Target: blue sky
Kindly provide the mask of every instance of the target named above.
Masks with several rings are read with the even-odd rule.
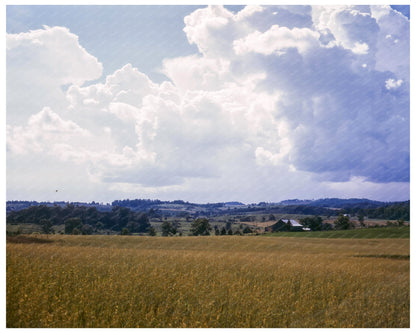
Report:
[[[158,71],[164,58],[182,56],[197,53],[197,46],[189,44],[183,31],[183,18],[197,9],[205,7],[200,5],[187,6],[183,5],[143,5],[136,7],[129,5],[108,5],[104,6],[90,5],[81,6],[77,5],[66,6],[46,5],[34,5],[30,6],[10,5],[7,9],[7,33],[14,34],[31,30],[40,29],[45,25],[52,26],[64,26],[79,37],[80,44],[99,59],[104,65],[103,75],[109,75],[129,62],[137,68],[145,69],[148,76],[157,81],[162,81],[168,79]],[[239,10],[244,6],[226,6],[232,10]]]
[[[158,71],[161,63],[168,53],[170,57],[187,55],[197,52],[196,46],[189,44],[183,31],[183,18],[203,5],[184,6],[142,5],[139,10],[133,10],[131,5],[118,6],[114,5],[101,6],[87,5],[83,6],[75,5],[70,6],[42,5],[23,6],[19,5],[9,5],[7,9],[7,33],[14,34],[36,29],[41,29],[43,25],[54,26],[65,26],[78,36],[82,45],[103,62],[104,68],[103,74],[107,75],[122,67],[127,61],[137,68],[146,69],[146,75],[157,81],[166,80],[165,76]],[[410,5],[391,5],[395,9],[410,18]],[[224,6],[235,13],[245,6]]]
[[[410,19],[410,6],[408,5],[391,5],[391,7],[395,10],[400,12],[404,15],[409,19]]]
[[[243,202],[276,201],[290,198],[357,197],[391,201],[409,199],[410,139],[409,6],[403,6],[355,6],[75,6],[42,6],[7,6],[7,83],[7,200],[111,201],[115,199],[132,198],[182,199],[197,202],[212,202],[238,200]]]
[[[125,65],[126,61],[139,68],[151,69],[148,75],[152,75],[156,79],[160,80],[160,74],[155,72],[169,49],[173,57],[197,52],[196,47],[189,45],[182,31],[183,17],[197,8],[196,6],[175,6],[173,11],[171,6],[141,6],[139,10],[132,10],[131,6],[92,6],[8,6],[7,11],[7,33],[17,33],[35,29],[41,29],[43,25],[54,26],[64,26],[68,28],[79,37],[80,44],[102,61],[104,66],[104,75],[108,75]]]

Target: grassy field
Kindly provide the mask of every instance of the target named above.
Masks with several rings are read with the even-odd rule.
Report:
[[[7,243],[7,327],[225,327],[410,327],[410,312],[409,239],[336,239],[238,236],[210,237],[186,237],[78,236],[53,235],[32,237],[28,236],[9,237]]]
[[[337,238],[360,239],[395,238],[410,238],[410,227],[404,226],[402,227],[390,227],[370,228],[343,230],[320,231],[310,232],[283,232],[267,233],[262,236],[270,237],[287,237],[310,238]]]

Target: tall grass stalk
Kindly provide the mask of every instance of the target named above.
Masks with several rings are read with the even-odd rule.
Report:
[[[409,327],[409,256],[409,239],[318,239],[239,237],[193,237],[171,238],[114,236],[56,236],[49,236],[50,243],[7,243],[7,327],[243,327]]]

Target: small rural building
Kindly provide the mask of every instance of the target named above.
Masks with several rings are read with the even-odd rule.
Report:
[[[284,219],[280,219],[279,221],[267,228],[267,231],[273,232],[286,231],[308,231],[311,229],[305,227],[297,221],[295,220]]]

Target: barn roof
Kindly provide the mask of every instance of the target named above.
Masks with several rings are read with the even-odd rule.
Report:
[[[291,225],[297,227],[303,227],[303,225],[301,225],[298,221],[294,220],[290,220]],[[282,223],[283,222],[287,224],[289,220],[287,219],[282,219]]]

